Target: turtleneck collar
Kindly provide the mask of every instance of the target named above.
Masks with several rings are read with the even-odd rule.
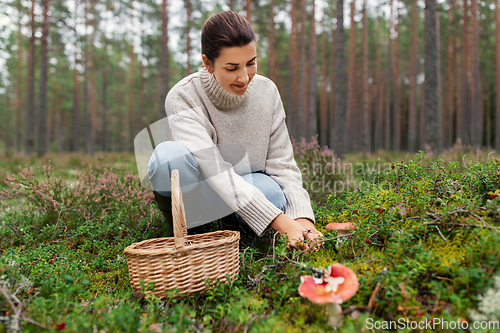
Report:
[[[228,110],[233,109],[239,106],[248,96],[252,88],[253,84],[253,78],[248,85],[246,92],[242,96],[238,96],[230,93],[225,90],[218,82],[214,75],[209,73],[205,67],[202,67],[199,73],[203,88],[205,92],[215,107],[221,110]]]

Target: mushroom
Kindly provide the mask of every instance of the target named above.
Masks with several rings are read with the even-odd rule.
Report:
[[[346,266],[338,263],[326,267],[324,274],[321,278],[315,278],[309,275],[301,276],[301,283],[298,290],[299,294],[304,297],[317,304],[325,304],[328,312],[328,323],[335,328],[341,326],[343,317],[341,305],[343,302],[353,297],[358,290],[359,284],[356,273]]]
[[[337,234],[338,236],[342,236],[348,235],[350,231],[355,230],[356,230],[356,226],[355,226],[354,222],[345,222],[343,223],[329,223],[326,227],[327,230],[337,230]],[[337,239],[337,244],[341,243],[343,237],[341,239]]]

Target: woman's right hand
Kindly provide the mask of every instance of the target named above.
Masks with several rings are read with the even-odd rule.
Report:
[[[306,228],[296,221],[286,215],[282,213],[276,217],[271,224],[271,227],[282,234],[286,234],[289,242],[288,246],[293,247],[299,249],[305,249],[309,247],[304,243],[305,236],[308,232]]]

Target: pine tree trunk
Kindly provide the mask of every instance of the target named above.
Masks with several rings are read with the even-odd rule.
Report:
[[[374,112],[374,140],[373,151],[377,151],[381,147],[382,135],[382,113],[381,107],[382,93],[381,89],[382,85],[381,74],[381,60],[380,33],[381,35],[380,26],[380,19],[379,24],[377,28],[377,39],[376,60],[376,64],[375,85],[374,89],[376,93]]]
[[[184,0],[187,12],[186,34],[186,48],[187,62],[186,75],[190,75],[191,73],[191,44],[190,33],[192,22],[192,9],[191,0]]]
[[[478,11],[477,0],[471,0],[472,31],[471,46],[472,53],[471,66],[471,106],[470,110],[471,118],[471,142],[474,147],[480,148],[482,143],[481,126],[483,119],[480,104],[480,92],[479,87],[480,83],[479,70],[478,33]]]
[[[306,74],[307,70],[306,65],[306,17],[305,0],[300,0],[300,21],[299,44],[299,62],[298,66],[299,74],[298,90],[299,88],[298,97],[298,111],[299,119],[298,136],[299,138],[303,137],[308,139],[307,127],[308,121],[307,117],[306,96],[307,91],[306,78]]]
[[[268,76],[271,80],[275,82],[276,81],[275,72],[275,56],[274,43],[275,43],[274,36],[275,30],[274,15],[275,17],[274,10],[274,0],[271,0],[270,4],[269,21],[269,46],[268,69]]]
[[[440,131],[441,129],[441,142],[442,150],[444,145],[443,143],[444,139],[443,128],[442,124],[443,124],[442,99],[442,82],[441,59],[441,48],[440,27],[440,23],[439,10],[436,9],[436,35],[437,43],[436,41],[437,49],[436,53],[437,57],[437,72],[436,72],[438,83],[438,89],[439,95],[437,108],[440,119],[439,119],[441,126]]]
[[[135,68],[134,64],[135,60],[134,47],[133,43],[134,41],[134,34],[132,29],[131,36],[129,54],[130,61],[129,68],[129,80],[128,84],[129,90],[128,96],[129,98],[128,105],[129,109],[128,116],[128,138],[126,148],[129,151],[133,152],[133,144],[135,132],[134,127],[135,120],[134,109],[134,92]],[[133,22],[134,18],[133,13],[133,0],[131,3],[131,21]]]
[[[53,110],[54,118],[53,125],[55,146],[56,145],[58,151],[63,151],[63,142],[65,135],[65,124],[62,119],[63,115],[60,109],[59,92],[60,88],[60,84],[58,80],[56,80],[54,90],[54,106]]]
[[[462,69],[461,92],[461,114],[459,115],[460,119],[461,128],[457,128],[457,139],[460,139],[461,143],[466,145],[470,143],[469,127],[470,121],[469,117],[470,111],[470,99],[469,66],[469,48],[468,41],[469,37],[468,28],[468,0],[463,0],[463,16],[462,39]]]
[[[23,101],[22,92],[22,32],[22,23],[21,6],[18,7],[19,15],[17,37],[17,85],[16,116],[16,152],[21,154],[22,146],[22,129],[21,120],[23,117],[23,106],[22,99]]]
[[[78,152],[80,148],[80,94],[79,73],[77,69],[78,65],[78,52],[77,54],[78,46],[77,47],[78,36],[75,28],[75,66],[73,70],[73,97],[72,120],[72,140],[71,151]],[[75,6],[77,6],[77,1],[75,1]]]
[[[316,29],[315,6],[315,0],[312,0],[312,8],[310,28],[309,61],[309,77],[308,118],[308,133],[307,138],[318,135],[317,122],[317,109],[316,105],[317,101],[316,94],[317,96],[317,87],[316,83],[317,77],[317,42]]]
[[[408,150],[412,152],[416,151],[417,145],[417,84],[416,79],[417,73],[418,31],[418,0],[413,0],[411,15],[410,43],[409,86],[409,104],[408,127]]]
[[[392,97],[391,97],[393,82],[393,72],[392,45],[392,34],[394,11],[393,4],[393,0],[389,0],[390,6],[389,29],[389,38],[387,52],[387,102],[385,111],[384,136],[384,148],[386,151],[390,150],[391,128],[390,124],[391,112],[391,105]]]
[[[96,0],[91,0],[92,27],[92,33],[90,43],[90,66],[89,89],[89,99],[90,103],[89,116],[89,133],[88,150],[87,150],[90,154],[94,154],[95,150],[96,136],[95,120],[96,118],[96,92],[95,86],[96,56],[95,41],[97,26],[97,21],[96,17],[95,4]]]
[[[319,141],[320,145],[324,146],[328,144],[328,139],[327,135],[328,127],[328,104],[327,83],[328,75],[327,77],[328,69],[328,65],[326,57],[326,39],[327,37],[325,21],[326,23],[326,6],[323,16],[322,27],[321,41],[320,52],[321,56],[320,73],[321,79],[320,102],[320,116]]]
[[[394,40],[394,55],[393,66],[394,80],[393,89],[394,93],[393,102],[393,147],[394,151],[399,152],[401,148],[401,124],[400,115],[401,111],[400,108],[399,93],[400,89],[399,66],[399,29],[400,21],[399,8],[396,0],[396,22],[394,27],[396,36]]]
[[[362,42],[362,114],[361,119],[362,123],[361,130],[361,151],[367,152],[370,151],[370,144],[369,121],[369,100],[368,77],[368,39],[367,6],[367,0],[364,0],[363,9],[363,19]]]
[[[251,24],[252,22],[252,0],[246,0],[246,17],[249,23]]]
[[[356,145],[357,135],[351,135],[354,133],[359,133],[355,127],[356,117],[357,119],[356,110],[357,107],[356,102],[356,63],[357,55],[356,48],[357,40],[356,32],[355,9],[355,0],[351,0],[350,9],[350,14],[351,24],[349,32],[349,55],[348,78],[348,97],[347,120],[347,130],[346,147],[347,151],[356,150]]]
[[[162,28],[161,47],[161,58],[160,73],[161,81],[159,111],[159,115],[160,119],[165,117],[165,100],[169,89],[168,85],[169,67],[168,61],[169,57],[168,44],[168,19],[167,4],[167,0],[162,0],[162,8],[161,17],[162,23],[161,30]]]
[[[447,119],[442,123],[446,124],[443,127],[443,134],[445,135],[444,146],[449,148],[452,144],[453,132],[453,120],[454,100],[454,86],[455,84],[453,74],[454,57],[453,48],[453,37],[450,33],[448,36],[447,49],[447,102],[446,108],[443,108],[443,112],[446,112],[446,115],[443,115],[443,119]],[[447,13],[448,23],[450,27],[452,24],[452,8],[454,2],[450,1],[450,8]]]
[[[297,60],[298,52],[298,17],[297,0],[291,0],[291,15],[292,23],[289,46],[289,81],[291,85],[288,108],[291,115],[290,120],[291,135],[297,140],[299,136],[299,119],[298,96],[299,92],[298,83],[298,75],[297,67],[298,58]]]
[[[335,48],[335,60],[334,65],[335,69],[334,86],[335,95],[334,100],[334,126],[333,141],[331,145],[339,158],[344,158],[346,151],[346,137],[345,139],[347,120],[346,118],[347,114],[345,99],[346,101],[345,80],[345,48],[344,23],[343,11],[344,9],[344,4],[343,0],[336,0],[336,17]]]
[[[88,0],[83,0],[84,7],[85,29],[84,54],[83,66],[84,70],[83,103],[84,127],[85,149],[85,153],[89,154],[90,150],[91,134],[90,136],[91,128],[91,123],[89,109],[88,105],[89,103],[89,73],[90,69],[88,65],[89,60],[88,43],[88,33],[87,35],[88,27]]]
[[[500,0],[495,0],[495,28],[496,42],[495,46],[496,50],[495,54],[496,68],[496,84],[495,99],[496,103],[495,108],[495,117],[496,121],[495,130],[495,149],[500,152]]]
[[[29,53],[28,57],[27,96],[26,129],[25,127],[26,150],[26,155],[32,155],[34,151],[34,138],[36,130],[35,125],[36,124],[35,117],[34,85],[34,75],[35,53],[35,42],[36,38],[35,35],[36,31],[35,12],[35,5],[36,1],[32,0],[31,14],[30,27],[31,32]]]
[[[335,37],[336,31],[335,26],[332,22],[331,36],[330,49],[330,57],[329,62],[330,66],[329,75],[330,90],[329,109],[329,126],[328,137],[327,141],[329,146],[333,149],[334,134],[335,122],[335,91],[334,87],[335,83]],[[336,12],[335,7],[333,4],[333,0],[328,0],[331,1],[331,18],[336,17]]]
[[[489,148],[490,150],[492,141],[491,134],[491,97],[490,88],[488,84],[488,86],[486,98],[485,117],[486,119],[485,123],[486,131],[486,146],[488,150]]]
[[[102,83],[102,116],[101,120],[102,124],[101,147],[102,151],[106,152],[108,149],[108,129],[107,131],[108,117],[107,95],[108,83],[107,79],[108,73],[108,50],[107,40],[105,39],[103,58]]]
[[[439,87],[438,74],[439,68],[438,63],[439,59],[438,55],[436,14],[437,8],[437,0],[425,0],[425,27],[424,38],[425,58],[424,62],[425,66],[425,80],[424,84],[425,104],[425,112],[424,117],[425,125],[424,142],[436,155],[440,154],[443,148],[442,139],[441,115],[439,107],[440,92]]]

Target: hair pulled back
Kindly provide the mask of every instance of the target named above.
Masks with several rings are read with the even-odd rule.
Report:
[[[215,14],[205,22],[202,28],[201,42],[202,54],[206,55],[208,59],[212,64],[219,56],[223,47],[245,46],[251,42],[256,40],[256,35],[250,24],[245,17],[233,11],[226,11]]]

